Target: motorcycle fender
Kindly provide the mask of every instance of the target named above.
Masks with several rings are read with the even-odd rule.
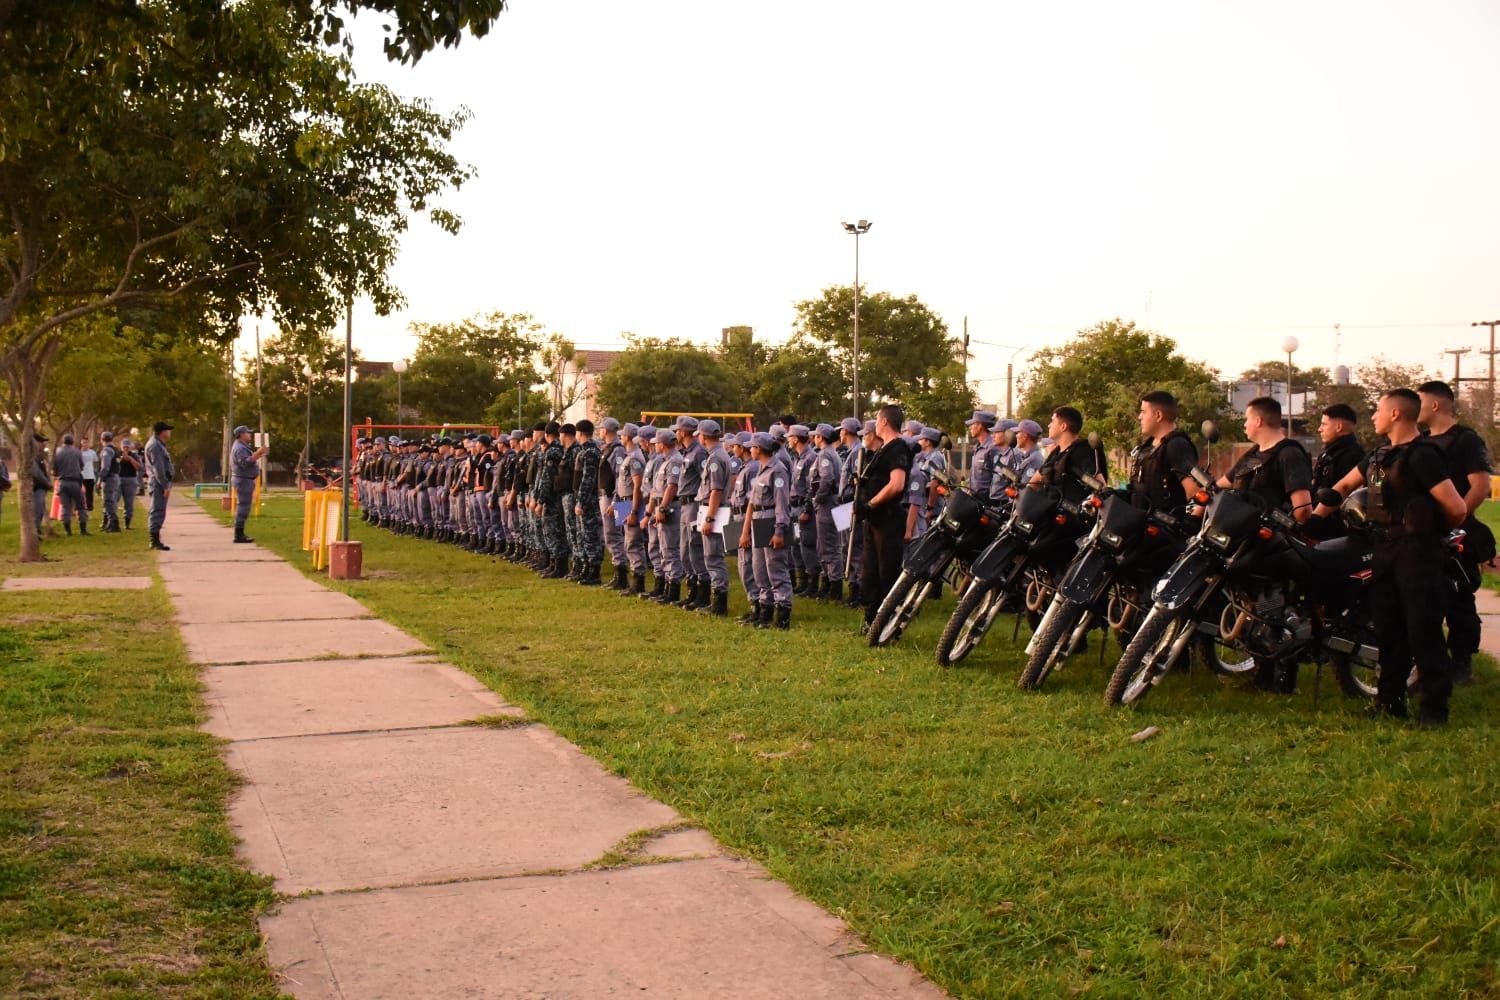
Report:
[[[1200,584],[1216,570],[1215,557],[1199,548],[1185,553],[1158,582],[1153,590],[1153,599],[1158,606],[1170,611],[1179,609],[1197,597]]]
[[[940,574],[951,559],[956,547],[956,541],[950,533],[944,530],[930,530],[923,535],[916,544],[910,547],[903,560],[903,568],[919,578],[931,580]]]
[[[1010,566],[1015,556],[1025,548],[1024,541],[1006,532],[999,537],[979,555],[972,565],[972,572],[975,578],[992,582],[1000,579]]]
[[[1097,546],[1089,546],[1084,549],[1072,563],[1058,588],[1058,592],[1070,601],[1090,606],[1098,599],[1100,592],[1110,579],[1110,570],[1114,561],[1111,553]]]

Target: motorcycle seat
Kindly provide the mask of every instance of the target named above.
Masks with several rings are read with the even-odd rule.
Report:
[[[1319,574],[1340,575],[1350,575],[1368,566],[1371,560],[1372,546],[1358,539],[1346,536],[1321,542],[1307,549],[1307,557],[1313,569]]]

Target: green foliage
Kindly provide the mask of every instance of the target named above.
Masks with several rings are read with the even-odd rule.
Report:
[[[1244,371],[1240,376],[1238,381],[1251,382],[1262,382],[1285,387],[1288,373],[1286,359],[1278,360],[1264,361]],[[1326,367],[1316,366],[1304,369],[1293,364],[1291,371],[1293,392],[1315,391],[1333,384],[1332,376]]]
[[[531,359],[542,348],[541,326],[528,315],[495,311],[450,324],[415,323],[411,325],[419,343],[403,381],[404,404],[420,413],[422,423],[472,422],[493,406],[508,407],[513,420],[516,385],[530,387],[540,380]]]
[[[636,420],[642,411],[651,410],[690,412],[736,412],[744,400],[744,389],[738,373],[734,372],[711,351],[681,340],[631,337],[628,348],[599,380],[597,401],[601,411],[623,421]]]
[[[382,43],[386,57],[394,61],[415,63],[436,46],[453,47],[461,41],[466,32],[478,37],[484,36],[506,6],[506,0],[287,0],[288,5],[309,27],[309,35],[329,45],[341,44],[352,53],[352,38],[340,11],[347,10],[351,17],[367,11],[390,19],[383,27],[388,36]]]
[[[768,360],[752,372],[757,384],[751,397],[758,427],[768,426],[778,415],[790,413],[805,421],[834,420],[848,413],[849,383],[845,381],[840,367],[827,351],[795,340],[768,353]]]
[[[860,296],[860,346],[859,380],[864,413],[884,403],[912,400],[935,391],[936,373],[960,358],[961,344],[949,335],[945,322],[912,294],[901,298],[884,291]],[[796,338],[814,350],[824,352],[838,365],[845,384],[852,387],[852,318],[854,310],[853,286],[830,286],[817,298],[797,303]],[[836,412],[852,412],[852,405],[848,403]]]
[[[1202,420],[1216,420],[1224,437],[1230,441],[1241,432],[1229,409],[1215,369],[1180,356],[1172,339],[1136,327],[1135,323],[1114,318],[1083,330],[1071,341],[1061,347],[1045,349],[1034,355],[1032,371],[1024,386],[1023,413],[1045,426],[1054,408],[1064,405],[1076,406],[1085,416],[1085,431],[1098,430],[1110,447],[1132,447],[1139,438],[1139,397],[1150,390],[1164,389],[1173,393],[1181,406],[1180,425],[1195,436]]]

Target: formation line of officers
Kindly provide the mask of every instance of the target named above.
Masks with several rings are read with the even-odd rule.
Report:
[[[529,431],[409,440],[392,437],[360,441],[355,468],[363,517],[372,524],[528,564],[545,579],[565,579],[716,616],[727,616],[731,551],[750,606],[741,624],[788,629],[796,596],[863,608],[866,628],[901,570],[903,553],[942,513],[947,461],[942,430],[905,420],[900,406],[888,405],[872,420],[806,425],[787,417],[761,432],[727,432],[716,420],[679,416],[669,428],[616,422],[539,423]],[[1316,459],[1282,430],[1280,404],[1266,397],[1248,405],[1244,429],[1252,447],[1218,483],[1222,487],[1250,490],[1291,515],[1315,538],[1338,510],[1315,499],[1377,485],[1388,524],[1375,537],[1373,597],[1382,653],[1381,712],[1405,715],[1405,679],[1414,660],[1419,667],[1427,716],[1445,719],[1451,682],[1468,680],[1479,644],[1479,622],[1474,603],[1480,564],[1495,557],[1493,535],[1473,514],[1489,493],[1489,460],[1483,439],[1455,419],[1453,391],[1442,381],[1385,393],[1374,415],[1380,446],[1367,453],[1355,436],[1357,414],[1342,403],[1323,410],[1319,433],[1325,447]],[[1083,436],[1083,414],[1068,405],[1053,411],[1046,433],[1035,421],[1008,421],[979,409],[965,423],[973,449],[966,487],[981,496],[999,499],[1009,481],[996,473],[1004,465],[1033,485],[1075,488],[1085,475],[1107,477],[1102,450]],[[1177,426],[1177,403],[1159,390],[1141,397],[1142,444],[1131,454],[1130,487],[1155,502],[1187,507],[1198,450]],[[1468,580],[1455,587],[1441,580],[1445,532],[1459,524],[1468,530]],[[1282,669],[1256,679],[1267,690],[1289,691],[1296,680]],[[614,574],[608,585],[600,578],[606,551]]]

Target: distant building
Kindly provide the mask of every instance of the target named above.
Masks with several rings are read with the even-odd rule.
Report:
[[[597,425],[601,417],[597,404],[598,381],[624,352],[611,350],[577,350],[572,359],[562,363],[554,374],[552,382],[553,403],[561,408],[560,422],[575,422],[586,418]]]
[[[377,379],[392,373],[394,362],[387,361],[357,360],[354,366],[354,379]]]
[[[1287,387],[1285,382],[1256,381],[1240,381],[1227,384],[1227,398],[1231,408],[1238,414],[1243,414],[1251,401],[1260,397],[1269,397],[1277,401],[1283,407],[1283,414],[1287,416]],[[1295,390],[1291,396],[1290,417],[1301,418],[1318,409],[1316,390]]]

